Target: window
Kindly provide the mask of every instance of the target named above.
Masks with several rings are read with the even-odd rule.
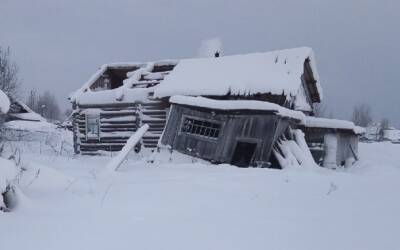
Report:
[[[98,139],[100,134],[100,114],[86,114],[86,137],[89,138],[94,138]]]
[[[185,117],[181,126],[181,132],[196,135],[202,136],[215,139],[219,136],[221,128],[221,124],[213,122],[203,120],[199,120]]]

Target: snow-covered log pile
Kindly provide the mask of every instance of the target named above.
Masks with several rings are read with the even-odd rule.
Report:
[[[305,140],[304,134],[301,130],[297,129],[296,130],[290,131],[292,139],[289,139],[282,136],[275,144],[272,152],[276,158],[279,164],[282,168],[299,167],[318,167],[313,158],[309,148]]]

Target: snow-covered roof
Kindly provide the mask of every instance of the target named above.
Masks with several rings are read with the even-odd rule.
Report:
[[[70,100],[75,101],[78,96],[90,90],[90,86],[102,75],[103,75],[108,68],[113,67],[134,67],[139,66],[143,63],[133,62],[122,62],[120,63],[116,63],[104,64],[101,66],[99,68],[89,79],[86,83],[84,83],[82,87],[69,96]]]
[[[303,123],[304,127],[321,128],[340,129],[347,130],[351,130],[356,134],[361,134],[365,133],[365,128],[357,126],[354,123],[350,121],[334,119],[322,118],[306,116]]]
[[[314,54],[311,48],[305,47],[268,52],[227,56],[215,58],[205,58],[183,59],[155,90],[154,97],[165,97],[175,95],[189,95],[196,96],[201,95],[210,96],[231,94],[234,95],[248,95],[260,93],[269,93],[279,95],[284,94],[287,96],[296,96],[302,83],[301,78],[304,72],[304,64],[306,60],[309,60],[316,86],[320,99],[322,99],[322,90],[319,82],[319,78],[315,63]]]
[[[143,63],[133,62],[114,63],[102,65],[99,69],[83,86],[70,96],[70,101],[75,101],[79,104],[89,104],[112,103],[117,101],[121,103],[126,103],[145,100],[148,96],[149,93],[154,91],[154,87],[144,87],[138,85],[155,85],[164,79],[165,74],[169,74],[169,70],[162,72],[152,72],[155,67],[171,66],[175,66],[179,61],[169,59],[153,62]],[[120,87],[113,89],[107,89],[99,91],[93,90],[90,87],[109,69],[117,69],[120,68],[132,68],[132,70],[126,74],[126,78]]]
[[[6,94],[1,90],[0,91],[0,114],[3,113],[7,113],[10,107],[10,101]]]
[[[21,110],[21,111],[17,113],[13,111],[13,109],[12,108],[9,110],[8,115],[9,115],[16,118],[21,120],[36,121],[46,121],[46,119],[39,114],[34,111],[28,106],[23,102],[16,98],[11,98],[11,107],[14,105],[18,105]]]
[[[197,107],[213,109],[220,110],[243,110],[266,111],[271,111],[281,116],[291,118],[302,121],[306,116],[301,112],[288,109],[276,104],[268,102],[263,101],[249,100],[217,100],[204,97],[196,97],[177,95],[169,98],[171,103]]]
[[[144,100],[151,92],[155,98],[168,97],[174,95],[190,95],[194,96],[209,95],[248,95],[260,93],[267,93],[279,95],[283,94],[287,97],[294,97],[295,110],[310,111],[311,108],[303,88],[301,88],[305,62],[308,61],[312,72],[312,83],[314,95],[318,100],[322,100],[322,90],[320,85],[313,52],[311,48],[303,47],[291,49],[262,53],[226,56],[215,58],[200,58],[176,60],[164,60],[155,62],[141,63],[136,62],[128,63],[115,63],[103,65],[83,86],[70,96],[70,100],[81,105],[102,104],[120,102],[130,103]],[[117,69],[120,68],[131,68],[121,86],[113,89],[97,89],[92,86],[97,85],[99,79],[106,74],[108,69]],[[171,65],[175,66],[162,72],[152,69],[156,66]],[[146,83],[148,89],[143,89]]]
[[[35,132],[50,132],[56,129],[57,126],[51,123],[45,121],[41,121],[21,120],[14,120],[5,123],[4,126],[9,129],[17,130],[21,130]]]

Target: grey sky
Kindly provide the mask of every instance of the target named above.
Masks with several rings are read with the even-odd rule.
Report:
[[[265,51],[302,46],[311,46],[315,51],[326,104],[336,117],[349,118],[353,107],[357,103],[365,102],[371,104],[375,118],[388,117],[396,126],[400,125],[399,97],[400,87],[399,75],[400,59],[400,2],[392,0],[334,0],[272,0],[239,1],[227,0],[198,0],[117,1],[95,0],[90,1],[54,0],[0,0],[0,46],[11,46],[14,58],[19,65],[24,86],[28,89],[35,88],[41,91],[48,89],[56,93],[63,108],[68,107],[67,95],[82,85],[101,64],[116,61],[145,61],[157,59],[195,57],[202,40],[219,36],[223,42],[224,54],[234,54]]]

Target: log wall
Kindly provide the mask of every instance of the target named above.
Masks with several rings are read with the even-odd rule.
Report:
[[[156,148],[165,125],[168,107],[162,100],[150,100],[140,103],[127,104],[115,106],[109,105],[97,106],[76,107],[75,114],[73,118],[75,152],[85,154],[95,154],[99,151],[120,151],[131,135],[143,124],[149,124],[150,127],[142,139],[141,144],[147,148]],[[98,112],[100,116],[100,132],[98,138],[88,137],[86,133],[86,114],[91,112]]]

